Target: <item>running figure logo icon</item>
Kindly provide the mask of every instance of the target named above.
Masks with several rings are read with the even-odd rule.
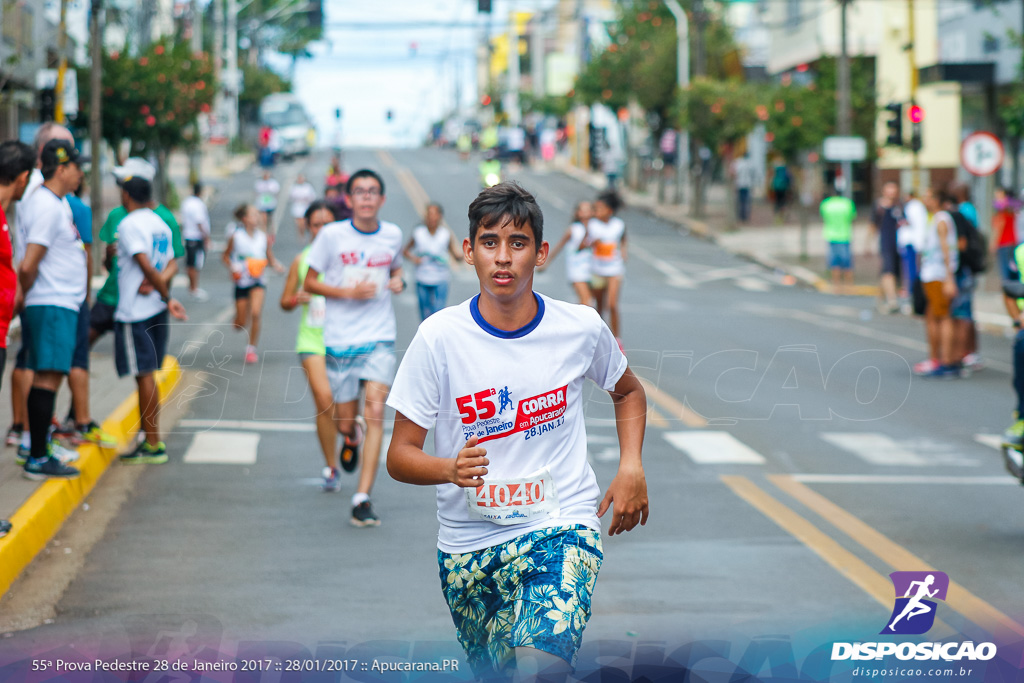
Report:
[[[509,387],[505,387],[498,392],[500,404],[499,411],[498,410],[499,415],[503,413],[506,408],[510,409],[514,407],[513,401],[511,399]]]
[[[882,634],[920,635],[932,628],[936,614],[936,600],[945,601],[949,585],[949,578],[945,573],[938,571],[902,571],[889,574],[895,589],[896,598],[892,613]]]

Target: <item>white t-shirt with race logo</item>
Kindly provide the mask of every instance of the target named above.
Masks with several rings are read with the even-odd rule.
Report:
[[[257,208],[262,211],[272,211],[276,209],[277,205],[277,196],[280,191],[280,185],[274,178],[263,179],[261,178],[255,182],[255,188]]]
[[[291,214],[293,218],[299,218],[304,216],[308,208],[317,197],[316,189],[309,182],[297,183],[292,187],[289,197],[291,203]]]
[[[596,218],[591,218],[587,227],[588,235],[592,242],[592,269],[594,274],[604,277],[614,277],[623,275],[625,271],[621,250],[621,244],[625,231],[624,222],[616,216],[612,216],[606,223]]]
[[[484,485],[474,490],[447,484],[436,486],[439,530],[438,549],[450,553],[468,552],[499,544],[536,529],[574,524],[601,530],[596,514],[599,485],[587,458],[583,392],[586,378],[606,390],[613,389],[628,365],[611,332],[594,309],[537,295],[538,313],[530,324],[514,332],[497,331],[481,317],[475,298],[434,314],[421,324],[398,371],[386,404],[425,429],[434,428],[434,455],[453,459],[471,436],[476,434],[490,461]]]
[[[266,285],[263,275],[268,264],[267,254],[268,242],[266,233],[257,227],[251,236],[243,226],[239,226],[231,236],[232,251],[230,259],[232,270],[240,275],[235,284],[242,289],[260,284]]]
[[[450,281],[451,272],[449,248],[451,241],[451,232],[447,227],[438,226],[432,235],[425,225],[415,227],[412,234],[414,253],[422,259],[415,269],[415,276],[418,283],[426,285],[436,285]]]
[[[362,282],[372,282],[376,287],[376,297],[365,300],[327,298],[323,341],[327,347],[348,348],[378,342],[393,342],[396,337],[396,325],[390,290],[386,287],[392,272],[402,266],[402,232],[398,226],[382,220],[374,233],[364,233],[355,228],[350,219],[325,225],[311,244],[308,260],[309,266],[324,276],[325,285],[342,288],[350,288]]]
[[[200,197],[193,195],[183,200],[181,206],[182,220],[181,231],[183,240],[200,241],[210,234],[211,228],[209,213],[206,205]]]
[[[173,234],[169,226],[155,212],[147,207],[130,212],[118,226],[118,277],[119,297],[114,319],[125,323],[144,321],[160,313],[167,308],[158,291],[142,294],[138,291],[146,276],[134,256],[141,253],[145,254],[155,270],[159,272],[163,271],[174,257],[172,244]]]
[[[67,202],[44,186],[33,192],[30,198],[18,207],[19,218],[27,228],[26,242],[46,247],[47,251],[39,263],[35,282],[25,295],[25,306],[56,306],[78,311],[86,295],[87,265],[87,253],[73,220],[73,214]]]

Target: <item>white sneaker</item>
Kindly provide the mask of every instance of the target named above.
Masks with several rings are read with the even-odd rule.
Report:
[[[190,290],[190,297],[195,301],[200,302],[204,302],[209,299],[209,295],[203,288],[198,288],[194,290]]]
[[[51,443],[52,447],[52,455],[63,464],[67,464],[75,461],[79,459],[79,454],[76,450],[72,450],[64,447],[55,441]]]

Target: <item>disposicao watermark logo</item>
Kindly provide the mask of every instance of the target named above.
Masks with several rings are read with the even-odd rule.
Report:
[[[880,634],[921,635],[931,629],[935,621],[937,605],[936,600],[945,601],[949,585],[949,577],[942,571],[898,571],[890,574],[890,578],[894,586],[896,598],[893,610],[886,626]]]

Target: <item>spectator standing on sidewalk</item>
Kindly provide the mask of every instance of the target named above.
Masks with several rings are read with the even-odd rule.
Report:
[[[746,223],[750,217],[752,189],[757,185],[759,179],[755,163],[747,153],[733,162],[732,171],[737,192],[737,218],[739,222]]]
[[[191,298],[197,301],[206,301],[209,297],[205,290],[199,287],[199,275],[204,266],[206,253],[209,248],[212,225],[207,207],[202,198],[203,186],[197,182],[193,187],[193,194],[183,201],[181,207],[182,221],[181,232],[185,242],[186,262],[186,270],[189,282],[189,291]]]
[[[899,185],[891,180],[883,185],[881,197],[877,200],[872,212],[872,222],[877,232],[879,241],[879,254],[881,261],[880,294],[882,298],[878,305],[882,312],[891,314],[899,311],[897,284],[900,273],[900,260],[898,242],[898,231],[900,223],[904,220],[903,207],[899,200]]]
[[[773,195],[775,219],[776,223],[781,224],[784,219],[785,210],[788,203],[790,190],[792,183],[792,179],[784,158],[780,156],[775,160],[771,182],[771,190]]]
[[[957,294],[956,275],[959,265],[958,240],[953,218],[943,208],[947,195],[941,188],[932,188],[925,191],[923,200],[931,218],[924,235],[920,265],[920,277],[926,301],[925,324],[931,358],[916,364],[913,369],[915,374],[940,378],[954,378],[960,376],[958,360],[954,358],[954,329],[951,314],[951,304]]]
[[[852,200],[837,194],[834,188],[829,187],[826,191],[828,195],[820,204],[820,214],[823,220],[823,235],[827,245],[827,265],[831,272],[832,284],[836,293],[841,293],[853,286],[853,259],[851,243],[856,210]]]
[[[63,197],[81,184],[82,176],[77,149],[66,140],[53,140],[44,146],[41,156],[44,183],[20,209],[28,227],[25,255],[19,270],[19,280],[26,300],[22,318],[28,337],[27,366],[34,373],[27,403],[31,450],[24,466],[24,475],[31,480],[52,477],[70,478],[79,476],[78,470],[59,461],[51,449],[48,434],[53,417],[56,392],[63,377],[69,373],[75,348],[78,314],[87,292],[87,253],[73,221],[72,211]]]
[[[912,189],[907,192],[907,197],[904,203],[904,218],[897,232],[897,240],[903,264],[903,284],[905,297],[911,298],[919,278],[918,257],[922,246],[924,234],[928,225],[928,213],[923,203],[918,197],[916,191]]]
[[[30,146],[17,141],[7,141],[0,144],[0,234],[0,297],[0,382],[2,379],[7,357],[7,334],[17,303],[18,283],[13,264],[13,248],[10,230],[6,215],[14,201],[20,200],[28,184],[29,177],[36,164],[36,154]],[[12,528],[9,521],[0,519],[0,537],[5,536]]]
[[[995,258],[999,277],[1003,280],[1018,280],[1014,253],[1020,240],[1017,231],[1017,213],[1022,207],[1021,202],[1015,198],[1003,187],[997,187],[995,190],[990,248]],[[1015,323],[1015,327],[1019,327],[1020,310],[1016,300],[1004,295],[1004,303],[1007,313]]]

